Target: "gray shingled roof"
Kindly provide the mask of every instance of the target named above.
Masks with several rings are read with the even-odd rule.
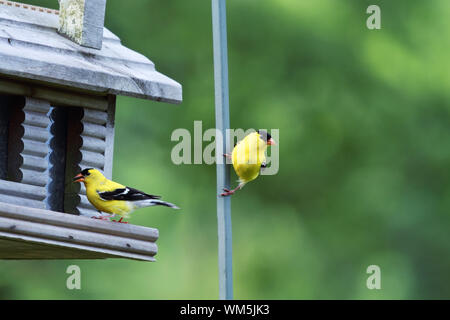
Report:
[[[51,10],[42,12],[29,8],[10,6],[0,3],[0,74],[50,83],[102,93],[130,96],[174,103],[182,102],[182,88],[180,84],[155,70],[154,63],[142,55],[121,45],[120,39],[104,27],[103,48],[99,50],[82,47],[57,33],[59,18],[55,11]]]

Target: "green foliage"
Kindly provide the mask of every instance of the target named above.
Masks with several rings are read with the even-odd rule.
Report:
[[[449,27],[450,3],[446,0],[424,1],[248,0],[242,1],[228,0],[231,125],[236,128],[280,128],[280,170],[277,176],[262,176],[237,193],[232,199],[235,297],[239,299],[355,299],[450,298],[450,292],[450,211],[450,92]],[[181,215],[164,208],[143,209],[135,213],[130,222],[158,228],[160,232],[158,261],[152,264],[122,260],[88,261],[1,261],[0,298],[171,299],[214,299],[218,297],[215,167],[205,165],[173,165],[170,160],[172,130],[179,128],[193,129],[193,120],[202,120],[204,129],[214,127],[214,95],[210,1],[162,0],[130,1],[107,1],[106,26],[121,38],[123,44],[151,58],[158,70],[183,84],[184,102],[179,106],[122,97],[118,98],[114,178],[123,183],[157,194],[182,207]],[[66,266],[79,264],[82,271],[82,291],[70,291],[65,288]],[[371,31],[365,27],[367,5],[374,3],[381,5],[382,29]],[[381,267],[382,290],[368,290],[366,268],[373,263]],[[56,8],[56,0],[25,1]]]

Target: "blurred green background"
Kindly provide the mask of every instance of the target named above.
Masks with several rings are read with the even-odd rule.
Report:
[[[261,0],[227,0],[229,50],[231,126],[235,128],[275,128],[280,130],[280,170],[276,176],[262,176],[232,197],[234,292],[237,299],[411,299],[450,298],[450,59],[450,2],[446,0],[419,1]],[[183,84],[183,103],[178,106],[124,97],[118,99],[114,178],[122,183],[160,195],[183,208],[180,214],[162,207],[142,209],[133,215],[132,223],[160,229],[159,250],[156,264],[123,260],[83,261],[1,261],[0,266],[0,298],[32,299],[217,299],[218,290],[215,167],[206,165],[174,165],[170,160],[171,149],[176,143],[169,140],[175,128],[193,129],[193,120],[202,120],[204,129],[214,127],[214,97],[211,10],[211,1],[161,0],[109,1],[107,5],[106,26],[121,38],[124,45],[145,55],[155,62],[157,69]],[[80,265],[82,274],[82,290],[66,290],[66,267],[72,264]],[[371,3],[381,6],[382,30],[366,29],[366,9]],[[371,263],[381,267],[381,290],[368,290],[366,269]],[[57,0],[36,0],[24,2],[57,8]]]

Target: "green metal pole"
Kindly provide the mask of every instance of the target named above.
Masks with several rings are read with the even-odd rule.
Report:
[[[216,157],[222,157],[222,154],[227,153],[229,142],[229,137],[226,132],[230,125],[229,114],[228,64],[227,48],[226,7],[226,0],[212,0],[213,45],[214,53],[215,104],[216,130],[222,134],[223,140],[222,145],[217,145],[216,152]],[[220,194],[226,188],[230,188],[230,177],[229,166],[226,165],[226,161],[222,161],[216,164],[217,178],[217,196],[218,240],[219,289],[219,298],[223,300],[233,299],[232,264],[232,238],[231,215],[231,204],[230,197],[221,197]]]

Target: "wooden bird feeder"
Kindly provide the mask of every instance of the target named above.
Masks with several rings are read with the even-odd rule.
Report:
[[[179,104],[183,98],[181,85],[155,70],[154,64],[145,57],[121,45],[120,39],[103,26],[106,0],[60,0],[60,11],[8,1],[0,0],[0,259],[66,259],[122,257],[150,261],[157,252],[158,229],[98,221],[89,217],[99,214],[86,198],[84,186],[71,183],[73,177],[83,168],[92,167],[103,171],[109,179],[112,175],[116,94]]]

